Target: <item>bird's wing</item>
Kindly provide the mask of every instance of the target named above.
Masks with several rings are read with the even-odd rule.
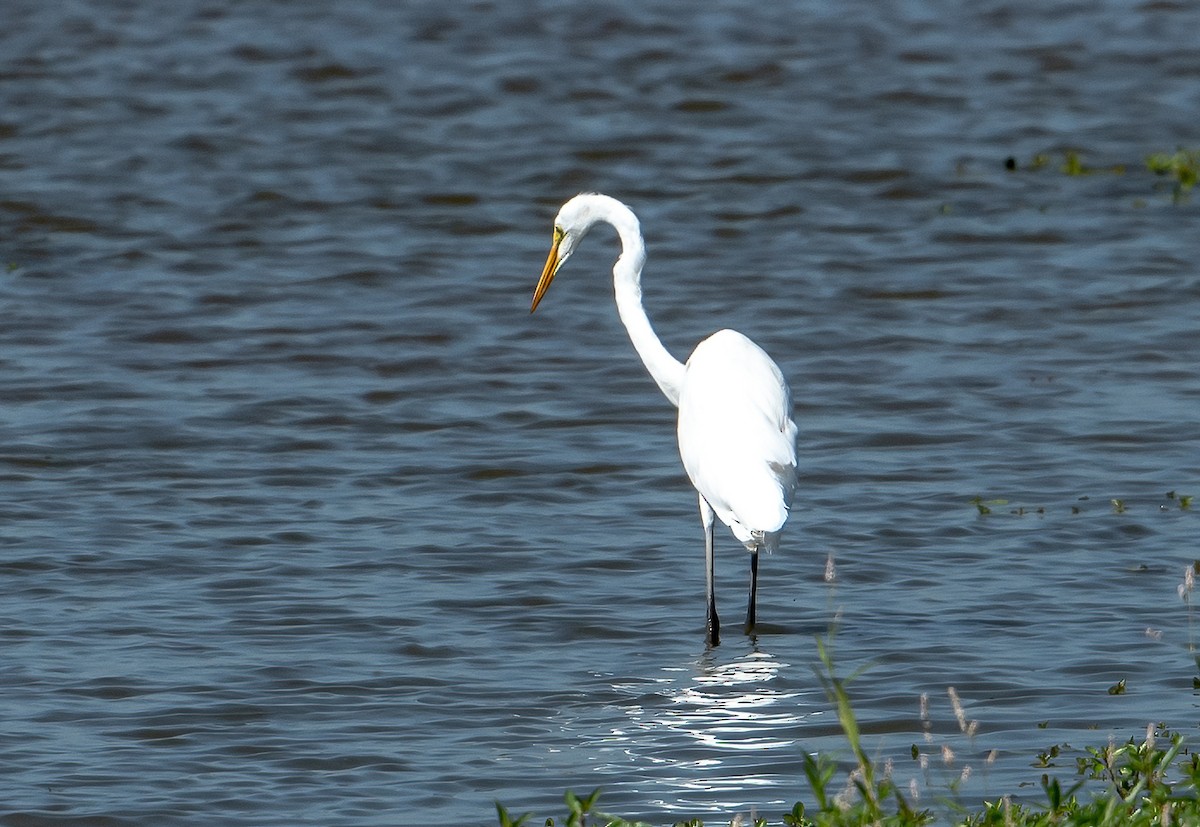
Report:
[[[790,392],[781,372],[771,358],[747,337],[735,331],[722,330],[700,343],[689,359],[679,405],[679,444],[684,466],[695,487],[743,542],[750,531],[776,532],[783,526],[796,482],[796,426],[792,420]]]

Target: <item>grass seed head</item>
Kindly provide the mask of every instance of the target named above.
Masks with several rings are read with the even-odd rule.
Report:
[[[956,718],[961,731],[966,733],[968,728],[964,709],[957,692],[953,686],[949,686],[947,690],[952,706]]]

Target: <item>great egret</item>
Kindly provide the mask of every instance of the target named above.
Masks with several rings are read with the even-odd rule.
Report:
[[[745,633],[754,629],[759,551],[777,549],[796,483],[796,426],[791,417],[790,390],[777,364],[751,340],[735,330],[721,330],[699,343],[685,365],[672,356],[656,336],[641,303],[641,274],[646,255],[638,218],[624,203],[606,195],[585,192],[564,203],[555,221],[552,247],[532,299],[531,314],[537,307],[558,271],[594,224],[605,221],[616,229],[623,249],[613,268],[615,295],[618,313],[641,360],[666,397],[678,408],[678,443],[684,467],[697,492],[705,542],[707,601],[707,641],[718,645],[720,630],[714,591],[713,525],[715,512],[750,552],[750,581]]]

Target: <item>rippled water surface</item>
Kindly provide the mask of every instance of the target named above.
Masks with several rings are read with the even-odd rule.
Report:
[[[1181,495],[1200,494],[1200,237],[1196,196],[1178,201],[1144,156],[1200,143],[1200,9],[1177,2],[636,3],[7,2],[0,34],[0,696],[0,825],[393,825],[494,823],[493,801],[558,816],[562,790],[602,788],[604,809],[653,820],[779,813],[804,796],[803,754],[849,755],[815,675],[815,637],[837,622],[836,659],[845,672],[869,665],[850,687],[872,750],[930,796],[970,764],[964,801],[1025,789],[1038,750],[1128,738],[1161,719],[1195,735],[1189,616],[1175,589],[1197,552],[1200,507],[1183,509]],[[590,235],[534,317],[527,310],[559,203],[583,189],[608,191],[636,208],[647,236],[646,304],[664,342],[679,356],[717,327],[739,327],[772,353],[792,383],[801,433],[801,486],[781,552],[762,561],[757,638],[738,635],[747,559],[727,532],[719,536],[718,595],[729,631],[721,647],[705,651],[701,537],[692,493],[675,452],[672,412],[638,362],[611,305],[612,233]],[[972,740],[960,733],[946,692],[953,685],[979,727]],[[913,743],[937,758],[927,779],[909,755]],[[1089,174],[1062,174],[1071,151]]]

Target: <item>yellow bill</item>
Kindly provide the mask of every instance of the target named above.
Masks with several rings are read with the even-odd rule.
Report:
[[[562,239],[562,231],[555,227],[553,242],[545,266],[535,289],[530,312],[534,312],[551,283],[560,264],[558,256],[560,243]]]

